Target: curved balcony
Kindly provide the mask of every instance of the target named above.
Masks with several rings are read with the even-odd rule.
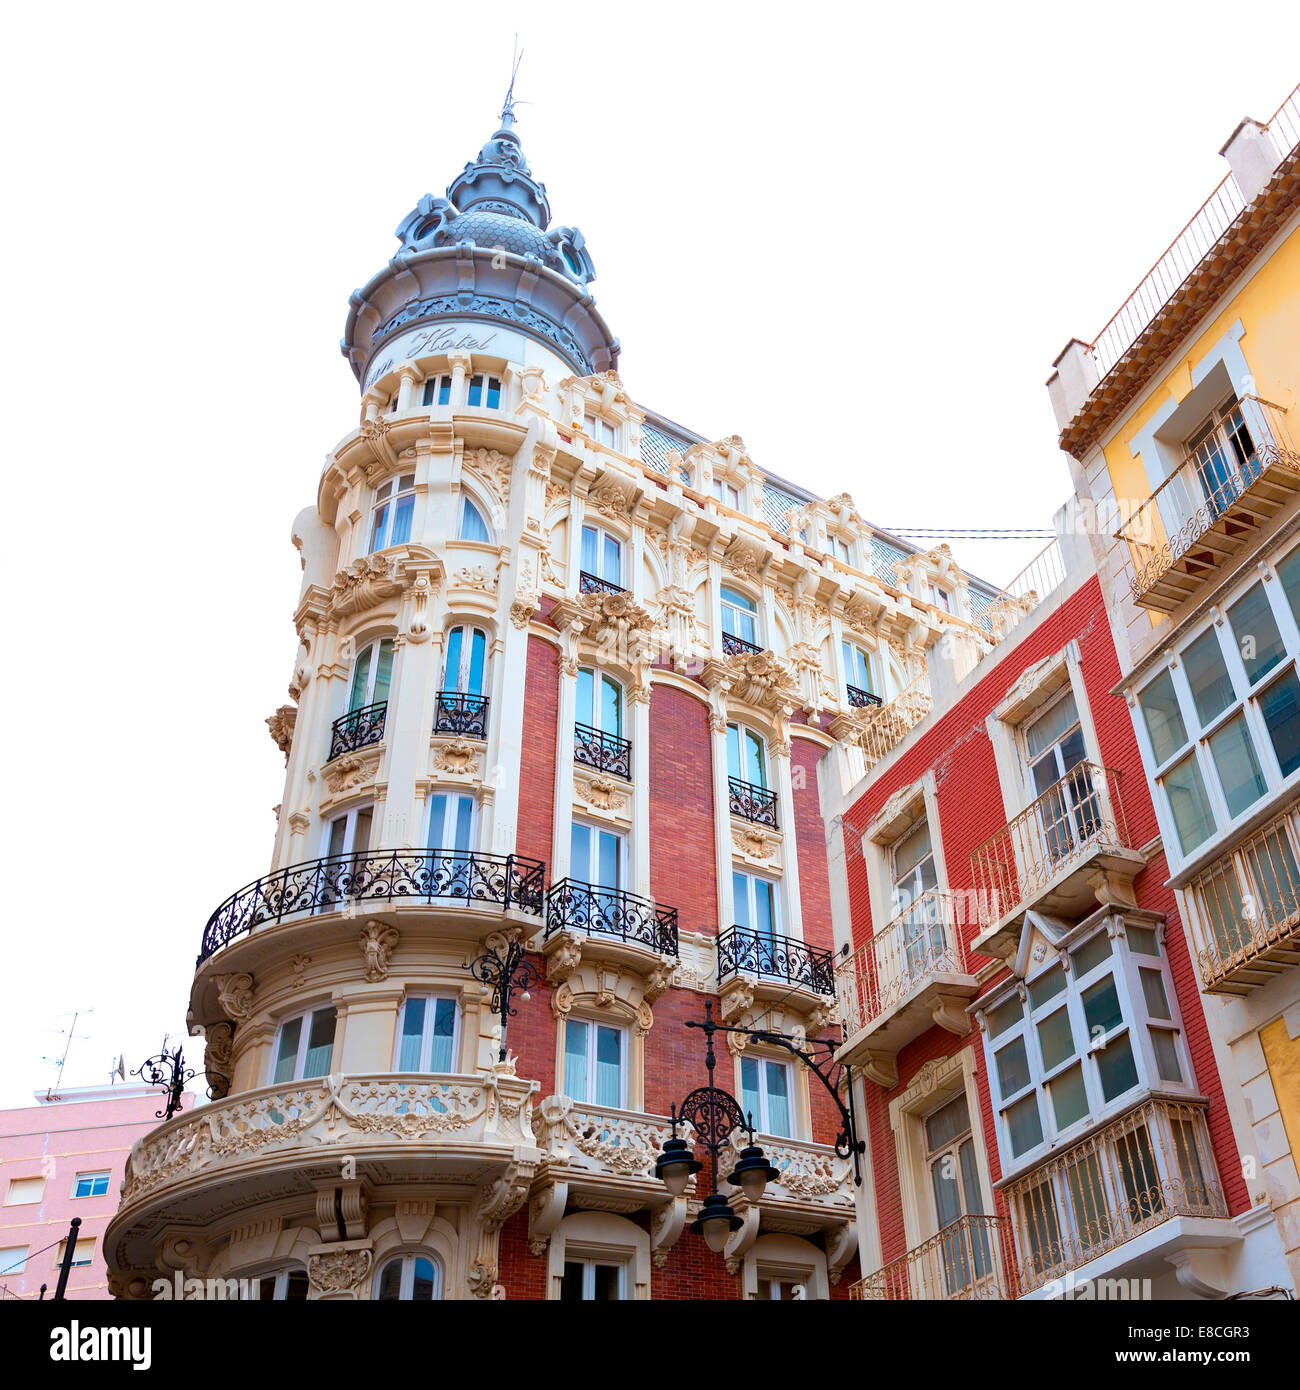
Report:
[[[433,733],[450,734],[481,740],[486,738],[486,728],[489,699],[484,696],[455,691],[441,691],[436,697]]]
[[[728,777],[730,812],[750,822],[777,829],[776,792],[735,777]]]
[[[662,954],[679,955],[677,908],[656,905],[652,900],[631,893],[565,878],[551,885],[546,895],[546,922],[544,939],[548,940],[560,932],[566,932],[612,938]]]
[[[342,755],[383,742],[386,717],[387,701],[380,701],[351,711],[332,723],[328,762]]]
[[[631,741],[613,734],[605,733],[587,724],[576,723],[574,738],[574,761],[626,780],[631,781]]]
[[[580,571],[579,580],[579,593],[584,594],[609,594],[613,595],[622,594],[627,592],[625,587],[585,571]]]
[[[428,850],[377,851],[315,860],[293,865],[251,883],[230,896],[207,920],[197,966],[240,934],[297,915],[340,911],[350,904],[463,902],[468,905],[487,905],[541,915],[546,865],[540,861],[520,856],[432,848]]]
[[[490,1072],[478,1075],[415,1075],[390,1073],[324,1077],[250,1090],[173,1118],[135,1143],[126,1164],[120,1205],[105,1236],[104,1249],[115,1268],[152,1270],[158,1235],[171,1221],[192,1225],[231,1209],[255,1210],[260,1182],[279,1200],[287,1189],[310,1197],[315,1189],[308,1170],[337,1173],[343,1156],[354,1157],[359,1177],[387,1181],[425,1181],[435,1160],[439,1182],[482,1183],[485,1168],[503,1171],[524,1146],[533,1146],[531,1097],[539,1083]]]
[[[869,691],[851,684],[846,684],[846,691],[849,705],[854,708],[882,707],[882,697]]]
[[[731,633],[723,632],[721,638],[722,651],[727,655],[747,655],[759,653],[765,650],[763,647]]]
[[[833,953],[784,936],[764,933],[733,925],[719,935],[717,943],[718,977],[720,983],[729,977],[745,974],[783,981],[790,986],[829,996],[835,994]]]

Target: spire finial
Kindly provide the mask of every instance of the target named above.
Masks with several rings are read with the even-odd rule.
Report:
[[[518,37],[516,33],[514,41],[514,49],[511,76],[501,113],[501,120],[503,129],[514,125],[514,87],[523,54],[518,48]]]

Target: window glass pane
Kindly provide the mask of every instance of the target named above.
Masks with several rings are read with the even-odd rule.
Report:
[[[587,1055],[587,1035],[588,1025],[582,1021],[570,1019],[566,1021],[565,1040],[564,1091],[566,1096],[583,1103],[588,1102]]]
[[[1023,1039],[1018,1037],[995,1054],[1000,1091],[1002,1097],[1006,1098],[1021,1091],[1029,1083],[1030,1075],[1025,1043]]]
[[[297,1054],[300,1041],[303,1019],[297,1018],[286,1022],[281,1030],[280,1043],[273,1080],[276,1084],[293,1080]]]
[[[480,629],[474,629],[471,638],[470,666],[466,693],[479,695],[483,692],[486,655],[486,634]]]
[[[393,520],[392,533],[388,543],[393,546],[405,543],[410,539],[414,502],[414,498],[408,495],[398,499],[395,505]]]
[[[919,825],[896,843],[894,850],[894,867],[896,883],[901,881],[913,871],[921,860],[931,854],[931,840],[927,822],[922,821]]]
[[[1238,714],[1212,736],[1209,742],[1212,754],[1230,814],[1236,816],[1258,800],[1265,792],[1266,786],[1243,714]]]
[[[974,1145],[972,1140],[968,1139],[960,1145],[959,1154],[966,1211],[971,1214],[982,1213],[984,1205]],[[984,1243],[981,1237],[980,1244]]]
[[[1256,584],[1239,600],[1229,608],[1228,615],[1249,680],[1252,685],[1285,657],[1285,646],[1262,584]]]
[[[727,728],[728,775],[743,781],[740,736],[739,726],[730,723]]]
[[[927,1117],[925,1121],[927,1145],[932,1152],[942,1149],[970,1128],[969,1112],[966,1097],[963,1092]]]
[[[621,1105],[621,1065],[622,1035],[618,1030],[607,1027],[598,1027],[596,1037],[596,1104],[616,1108]]]
[[[1212,627],[1186,649],[1183,655],[1184,665],[1198,717],[1204,727],[1232,704],[1234,697],[1232,685],[1223,657],[1216,628]]]
[[[390,693],[394,646],[391,639],[384,639],[379,643],[378,658],[376,665],[374,685],[371,695],[371,703],[387,702]]]
[[[467,404],[471,406],[478,406],[482,404],[483,374],[476,374],[471,377],[467,398]]]
[[[374,508],[373,515],[369,551],[373,552],[384,547],[388,508],[385,504]]]
[[[349,710],[358,709],[366,704],[369,687],[369,671],[373,653],[373,647],[367,647],[358,656],[355,663],[353,679],[349,703]]]
[[[754,879],[753,884],[755,909],[754,914],[753,930],[771,937],[775,932],[774,887],[769,881]]]
[[[1082,997],[1085,1017],[1091,1042],[1104,1036],[1123,1023],[1123,1017],[1120,1002],[1113,975],[1109,974],[1083,992]]]
[[[1139,701],[1157,762],[1162,765],[1187,742],[1186,730],[1178,706],[1171,675],[1165,671],[1140,694]]]
[[[590,725],[594,724],[595,709],[594,704],[595,674],[590,668],[579,668],[576,684],[576,716],[577,722]]]
[[[1214,822],[1197,759],[1193,756],[1186,759],[1161,779],[1175,824],[1181,848],[1184,854],[1189,853],[1210,836],[1214,829]]]
[[[1156,932],[1152,929],[1128,925],[1125,929],[1126,937],[1131,951],[1148,956],[1158,957],[1160,954]]]
[[[466,497],[463,501],[461,532],[461,538],[466,540],[486,543],[489,539],[489,532],[482,514],[478,508]]]
[[[1181,1083],[1183,1079],[1177,1053],[1176,1038],[1178,1034],[1174,1030],[1151,1028],[1150,1033],[1156,1058],[1158,1074],[1162,1080],[1174,1083]]]
[[[499,408],[500,404],[501,388],[500,379],[493,377],[488,377],[488,386],[487,399],[486,403],[489,408]]]
[[[1136,1086],[1138,1078],[1129,1037],[1125,1034],[1114,1039],[1094,1053],[1105,1099],[1109,1101],[1126,1092]]]
[[[592,1301],[617,1301],[620,1270],[618,1266],[596,1264],[593,1271],[594,1276]]]
[[[1037,1025],[1040,1046],[1045,1069],[1051,1071],[1074,1054],[1075,1050],[1068,1009],[1062,1008]]]
[[[571,1261],[565,1261],[561,1286],[560,1301],[572,1302],[577,1301],[583,1301],[583,1280],[585,1268],[581,1262]]]
[[[448,635],[443,688],[448,691],[458,691],[461,687],[461,665],[462,645],[464,629],[460,627],[452,628]]]
[[[585,825],[574,822],[571,828],[571,854],[570,863],[572,875],[580,882],[592,883],[591,846],[591,829]]]
[[[1111,956],[1111,939],[1103,929],[1072,953],[1072,963],[1076,979],[1085,975]]]
[[[756,1128],[761,1127],[761,1110],[759,1088],[758,1063],[754,1058],[744,1057],[741,1062],[742,1106],[748,1120]]]
[[[418,1071],[420,1067],[420,1057],[426,1007],[426,1000],[422,998],[411,998],[406,1001],[403,1011],[403,1020],[399,1061],[399,1071]]]
[[[399,1258],[386,1263],[381,1275],[377,1297],[381,1301],[398,1301],[400,1297],[402,1262]]]
[[[471,846],[473,809],[474,805],[473,800],[468,796],[456,797],[456,822],[453,848],[462,853],[469,853]]]
[[[1032,1093],[1005,1111],[1005,1119],[1013,1157],[1017,1157],[1032,1149],[1042,1142],[1042,1129],[1036,1093]]]
[[[1143,967],[1139,971],[1148,1015],[1153,1018],[1169,1020],[1171,1016],[1161,971]]]
[[[990,1037],[995,1037],[1021,1020],[1023,1016],[1023,1008],[1019,999],[1014,996],[994,1009],[990,1010],[987,1016],[988,1029]]]
[[[1275,750],[1282,774],[1285,778],[1300,767],[1300,682],[1293,668],[1260,695],[1259,704]]]
[[[621,737],[621,687],[608,677],[602,677],[602,696],[601,717],[599,726],[605,733]]]
[[[1028,993],[1031,1007],[1036,1008],[1054,997],[1065,989],[1066,983],[1063,967],[1056,965],[1043,972],[1028,984]]]
[[[951,1155],[946,1155],[931,1165],[931,1175],[936,1207],[937,1224],[941,1230],[962,1215],[960,1191]]]
[[[618,889],[620,884],[620,842],[618,836],[602,831],[599,835],[599,849],[598,882],[601,887],[614,890]]]
[[[598,575],[598,551],[600,536],[595,528],[585,525],[582,530],[580,568],[588,574]]]
[[[763,740],[751,731],[745,730],[745,780],[757,786],[766,788],[766,773]]]
[[[434,1002],[433,1034],[430,1065],[432,1072],[447,1073],[455,1071],[453,1048],[456,1015],[455,1000],[439,999]]]
[[[768,1132],[781,1137],[789,1137],[790,1133],[788,1086],[788,1073],[784,1064],[768,1061],[766,1065],[766,1072],[768,1111],[767,1126]]]
[[[430,1301],[434,1298],[435,1274],[433,1263],[424,1257],[415,1257],[414,1262],[414,1275],[411,1298],[415,1301]]]
[[[335,1009],[331,1007],[315,1011],[311,1016],[308,1046],[303,1073],[304,1079],[321,1077],[328,1074],[332,1058],[336,1016]]]
[[[1277,566],[1277,571],[1297,625],[1300,626],[1300,547],[1296,547],[1282,563]]]
[[[1052,1081],[1049,1087],[1057,1130],[1061,1132],[1088,1114],[1089,1108],[1081,1065],[1076,1065]]]
[[[1076,706],[1072,693],[1065,696],[1027,727],[1025,737],[1030,756],[1034,757],[1055,743],[1079,721]]]
[[[606,536],[604,540],[604,565],[600,577],[612,583],[617,584],[621,582],[621,547],[619,542],[614,538]]]

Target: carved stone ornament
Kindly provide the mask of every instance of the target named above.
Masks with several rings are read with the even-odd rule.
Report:
[[[784,662],[768,649],[753,653],[740,653],[727,658],[726,662],[732,674],[731,694],[738,700],[775,713],[788,713],[800,701],[796,679]]]
[[[620,483],[606,482],[591,490],[587,499],[589,505],[602,515],[611,518],[624,518],[631,511],[635,498],[635,493],[632,487]]]
[[[495,1267],[483,1261],[475,1261],[467,1276],[467,1284],[474,1297],[481,1299],[490,1299],[497,1279],[497,1272]]]
[[[322,773],[330,796],[337,796],[373,781],[377,773],[379,764],[379,753],[377,749],[372,753],[367,751],[359,754],[349,754],[337,759]]]
[[[448,743],[435,745],[432,759],[434,768],[442,772],[458,775],[477,775],[480,749],[468,741],[461,739]]]
[[[465,566],[456,571],[452,581],[456,586],[486,593],[494,593],[496,589],[496,578],[483,564],[473,566]]]
[[[736,849],[752,858],[765,861],[774,858],[780,843],[779,838],[769,833],[757,824],[748,823],[742,827],[733,827],[732,832],[733,843]]]
[[[590,775],[575,768],[575,787],[578,797],[594,809],[616,815],[625,811],[630,804],[627,784],[598,774]]]
[[[253,1012],[253,977],[246,973],[216,975],[212,977],[218,993],[218,999],[223,1011],[231,1020],[242,1021],[248,1019]]]
[[[287,762],[291,746],[296,721],[297,709],[296,705],[281,705],[266,721],[273,740],[285,756]]]
[[[365,611],[400,593],[402,585],[398,567],[398,556],[380,553],[359,558],[348,567],[339,571],[334,580],[328,602],[328,612],[334,617],[344,617]]]
[[[353,1249],[331,1251],[310,1255],[308,1263],[309,1280],[313,1287],[324,1293],[339,1293],[355,1291],[366,1279],[373,1263],[373,1253],[367,1249]]]
[[[532,592],[520,592],[512,603],[509,612],[511,622],[518,629],[523,630],[527,628],[535,615],[540,611],[540,605],[537,594]]]
[[[207,1031],[204,1063],[204,1067],[210,1098],[215,1101],[224,1098],[230,1090],[233,1052],[233,1026],[230,1022],[222,1021],[210,1026]]]
[[[292,958],[290,965],[292,972],[292,983],[295,988],[299,988],[303,985],[306,969],[311,961],[311,957],[302,953],[298,953]]]
[[[508,502],[509,495],[512,461],[495,449],[481,448],[474,450],[466,450],[462,461],[491,483],[503,502]]]
[[[391,954],[399,939],[399,935],[396,929],[380,922],[370,922],[360,932],[358,940],[364,959],[364,980],[375,984],[388,978]]]

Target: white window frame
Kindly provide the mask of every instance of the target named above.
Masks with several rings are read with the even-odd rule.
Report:
[[[423,1074],[428,1075],[456,1074],[460,1057],[461,1008],[458,996],[446,991],[414,991],[406,994],[398,1011],[394,1045],[392,1070],[403,1075]],[[409,1070],[402,1068],[401,1059],[404,1036],[404,1022],[406,1007],[414,999],[424,1000],[426,1007],[421,1036],[419,1066]],[[453,1009],[453,1028],[450,1047],[452,1064],[447,1073],[436,1072],[431,1065],[438,1002],[449,1002]]]
[[[855,543],[848,538],[829,531],[827,537],[828,544],[832,557],[839,562],[850,567],[855,567]]]
[[[726,478],[715,476],[713,480],[713,494],[716,500],[735,511],[740,512],[744,510],[744,503],[745,488]]]
[[[353,660],[348,685],[348,713],[368,706],[374,703],[383,644],[388,642],[391,652],[391,659],[389,665],[389,695],[384,696],[386,701],[390,696],[395,672],[397,652],[394,638],[386,637],[369,642],[357,652]],[[357,699],[356,678],[358,666],[368,652],[370,656],[362,698]]]
[[[1300,766],[1284,777],[1260,704],[1260,697],[1290,672],[1300,680],[1300,626],[1276,569],[1300,554],[1294,547],[1262,579],[1257,572],[1209,617],[1187,633],[1173,661],[1152,672],[1137,691],[1134,724],[1150,782],[1154,783],[1157,814],[1172,870],[1202,857],[1281,792],[1300,788]],[[1231,812],[1210,741],[1236,719],[1242,716],[1265,787],[1264,792],[1235,815]],[[1229,612],[1257,586],[1261,586],[1283,644],[1284,656],[1251,684]],[[1216,633],[1219,654],[1231,686],[1232,700],[1203,725],[1192,694],[1184,659],[1187,651],[1208,633]],[[1166,778],[1190,758],[1195,760],[1213,823],[1208,835],[1199,844],[1183,849],[1166,788]],[[1166,758],[1158,762],[1145,715],[1144,698],[1166,675],[1172,685],[1186,740]]]
[[[0,1280],[7,1276],[17,1276],[25,1274],[27,1265],[31,1255],[30,1243],[11,1247],[0,1247]]]
[[[628,1273],[628,1259],[605,1254],[583,1254],[566,1250],[564,1265],[580,1265],[582,1269],[582,1301],[594,1301],[595,1271],[597,1265],[602,1265],[617,1270],[617,1297],[614,1301],[627,1301]]]
[[[96,1237],[92,1235],[88,1236],[79,1235],[75,1241],[73,1257],[69,1268],[83,1268],[93,1264],[96,1250]],[[64,1253],[67,1243],[66,1237],[58,1242],[54,1265],[56,1269],[61,1267]],[[79,1258],[83,1253],[85,1258]]]
[[[576,708],[575,722],[617,737],[625,737],[623,730],[626,717],[626,704],[624,687],[616,677],[598,667],[579,667],[579,680],[584,672],[591,676],[592,684],[591,709]],[[606,684],[615,689],[618,695],[617,727],[609,729],[604,728],[604,701],[601,697],[601,692]]]
[[[619,424],[596,413],[588,408],[584,413],[584,430],[590,439],[612,450],[617,451],[620,428]]]
[[[847,638],[841,638],[841,656],[845,686],[851,685],[883,699],[883,681],[880,677],[880,666],[879,653],[871,651],[858,643]],[[864,687],[851,677],[857,674],[850,654],[860,658],[866,672],[868,682]]]
[[[278,1021],[269,1058],[267,1085],[290,1085],[306,1080],[319,1080],[319,1077],[305,1078],[303,1072],[310,1043],[313,1017],[318,1013],[331,1012],[335,1015],[330,1065],[322,1076],[329,1075],[332,1070],[333,1055],[338,1045],[338,1019],[336,1006],[332,1004],[321,1004],[305,1010],[300,1010],[285,1016]],[[276,1078],[284,1029],[297,1020],[301,1020],[301,1025],[292,1076],[277,1081]]]
[[[743,1108],[745,1087],[743,1083],[744,1067],[747,1062],[756,1064],[758,1079],[757,1091],[759,1100],[758,1113],[753,1115],[754,1132],[780,1139],[795,1139],[799,1137],[801,1115],[795,1088],[796,1076],[794,1067],[782,1058],[770,1057],[760,1052],[747,1049],[737,1060],[737,1083]],[[789,1132],[783,1135],[772,1128],[768,1091],[768,1067],[778,1067],[785,1075],[787,1088],[786,1101],[789,1118]]]
[[[761,634],[760,613],[760,604],[742,591],[731,586],[723,584],[719,586],[719,604],[721,633],[734,636],[760,647],[764,645]],[[746,638],[739,632],[735,631],[737,619],[732,616],[732,627],[729,631],[724,620],[729,612],[734,615],[740,615],[749,619],[751,625],[752,635]],[[728,593],[745,601],[746,607],[738,604],[727,597]]]
[[[397,544],[409,544],[410,536],[401,541],[392,541],[400,501],[410,498],[411,535],[414,531],[414,515],[416,492],[416,476],[414,472],[395,476],[375,486],[369,517],[368,544],[367,553],[372,554]],[[385,513],[381,521],[378,515],[382,509]]]
[[[486,371],[473,371],[466,376],[466,403],[467,407],[497,410],[503,409],[505,404],[504,388],[501,377]],[[495,391],[497,398],[496,402],[492,403],[487,399]],[[479,400],[475,401],[473,397],[476,390],[479,394]]]
[[[387,1256],[378,1264],[372,1288],[372,1298],[377,1301],[385,1272],[394,1261],[401,1261],[401,1270],[398,1301],[414,1301],[412,1297],[414,1287],[416,1261],[422,1259],[431,1265],[433,1272],[433,1302],[441,1301],[443,1296],[444,1274],[441,1259],[432,1251],[418,1250],[416,1251],[396,1252]]]
[[[773,938],[783,936],[784,917],[780,879],[757,873],[732,865],[733,909],[740,906],[735,900],[736,878],[744,880],[746,898],[745,913],[751,923],[757,923],[756,906],[756,884],[762,883],[771,889]],[[737,918],[736,925],[747,931],[752,931],[761,936],[765,933],[756,925],[745,926],[739,919],[742,913],[736,911],[732,914]]]
[[[736,720],[729,720],[727,727],[728,755],[728,777],[734,777],[767,792],[772,790],[768,773],[770,758],[767,739],[761,731]],[[738,750],[739,771],[732,774],[730,764],[730,742],[732,729],[736,731]],[[755,777],[751,775],[752,749],[749,741],[751,737],[759,742],[761,763],[757,770],[759,775]]]
[[[257,1285],[258,1291],[254,1301],[262,1301],[260,1287],[262,1281],[270,1279],[274,1281],[271,1297],[270,1301],[288,1301],[287,1294],[290,1275],[299,1274],[308,1279],[307,1269],[299,1264],[277,1269],[267,1270],[247,1276],[249,1280]]]
[[[1156,933],[1158,957],[1130,947],[1125,931],[1115,930],[1108,955],[1080,975],[1073,957],[1108,931],[1107,922],[1069,941],[1062,949],[1072,958],[1064,971],[1065,987],[1034,1006],[1027,990],[1061,964],[1050,952],[1040,968],[1025,978],[1020,1019],[993,1035],[992,1014],[1017,996],[1019,981],[1013,981],[981,1004],[983,1042],[1003,1177],[1031,1169],[1048,1154],[1101,1127],[1151,1091],[1197,1094],[1178,998],[1161,936],[1164,928],[1146,922],[1131,924]],[[1127,1034],[1137,1080],[1132,1086],[1108,1100],[1103,1093],[1098,1065],[1098,1053]],[[1113,979],[1122,1019],[1106,1035],[1093,1038],[1089,1035],[1082,996],[1110,975]],[[1049,1087],[1076,1066],[1081,1066],[1087,1105],[1084,1115],[1059,1129]],[[1041,1131],[1039,1144],[1013,1155],[1005,1112],[1031,1095],[1035,1097]],[[1043,1063],[1038,1026],[1066,1007],[1073,1046],[1072,1054],[1049,1070]],[[996,1056],[1018,1039],[1024,1044],[1029,1080],[1023,1088],[1004,1096]],[[1182,1082],[1161,1079],[1151,1036],[1152,1029],[1176,1034],[1175,1046]],[[1171,1018],[1157,1019],[1148,1012],[1140,969],[1159,970]]]
[[[629,837],[625,832],[607,825],[594,824],[576,817],[571,825],[584,827],[590,834],[588,864],[578,865],[573,862],[572,847],[572,826],[570,837],[571,852],[570,877],[599,890],[614,891],[626,891],[625,886],[628,881],[628,861]],[[600,884],[595,876],[600,864],[598,835],[609,835],[617,841],[617,867],[618,881],[616,885]]]
[[[374,807],[372,802],[367,802],[329,819],[324,822],[320,858],[334,862],[345,859],[352,854],[363,854],[369,851],[369,839],[375,828],[373,817]],[[357,844],[358,822],[368,813],[366,844],[358,849]],[[340,821],[344,826],[343,836],[338,850],[333,850],[334,828]]]
[[[485,628],[473,623],[454,623],[448,628],[444,637],[442,682],[439,693],[484,696],[490,687],[490,670],[492,650],[491,636]],[[473,660],[473,644],[476,633],[483,636],[482,690],[474,691],[469,689]],[[460,657],[454,683],[449,680],[453,673],[448,668],[452,634],[459,630],[462,634],[460,644]]]
[[[622,588],[627,587],[624,577],[625,543],[623,538],[604,527],[584,521],[580,530],[578,569],[606,582],[615,584]],[[588,533],[593,534],[596,542],[597,568],[589,571],[583,563],[583,554],[585,538]],[[617,574],[612,576],[604,572],[606,557],[606,546],[611,541],[616,548],[618,561]]]
[[[628,1108],[631,1039],[627,1028],[620,1024],[579,1014],[563,1018],[560,1051],[564,1073],[560,1079],[559,1091],[578,1105],[624,1110]],[[619,1071],[619,1092],[617,1104],[611,1107],[595,1099],[597,1042],[600,1029],[606,1029],[618,1035],[620,1052]],[[571,1024],[583,1025],[587,1030],[585,1044],[586,1066],[586,1096],[582,1098],[572,1096],[568,1089],[568,1029]]]
[[[71,1195],[74,1200],[78,1200],[108,1195],[112,1177],[112,1169],[107,1170],[89,1170],[76,1173]],[[83,1180],[91,1180],[92,1188],[96,1181],[101,1178],[105,1181],[102,1193],[92,1191],[84,1193],[77,1191]]]
[[[422,387],[421,403],[424,408],[451,404],[451,394],[452,376],[448,373],[437,373],[426,378]]]

